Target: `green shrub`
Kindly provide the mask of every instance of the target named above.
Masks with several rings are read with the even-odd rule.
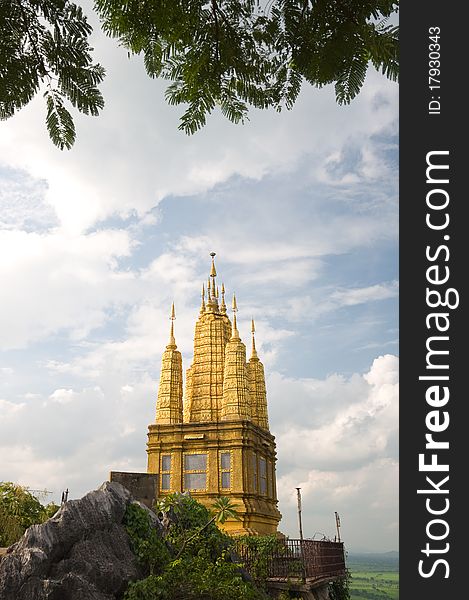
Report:
[[[233,510],[224,502],[219,502],[214,514],[191,497],[185,495],[175,494],[165,498],[165,505],[158,508],[171,509],[174,519],[164,541],[156,529],[152,529],[148,515],[141,507],[132,504],[128,507],[125,517],[126,526],[130,536],[133,548],[148,575],[145,579],[130,583],[125,595],[125,600],[261,600],[266,597],[250,583],[243,580],[239,567],[230,560],[230,549],[233,544],[232,539],[218,529],[215,523],[221,511]]]
[[[329,585],[329,594],[330,600],[350,600],[350,581],[352,577],[350,571],[346,569],[345,577],[332,582]]]
[[[30,492],[25,487],[9,482],[0,482],[0,546],[8,546],[18,541],[28,527],[34,524],[38,524],[42,523],[55,514],[59,507],[55,503],[50,503],[46,506],[42,505],[37,497]]]

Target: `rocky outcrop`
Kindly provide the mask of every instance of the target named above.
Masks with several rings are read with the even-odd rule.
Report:
[[[131,502],[131,495],[121,484],[105,482],[99,489],[89,493],[79,500],[72,500],[64,504],[53,517],[43,524],[30,527],[19,541],[10,547],[0,563],[0,600],[116,600],[121,598],[129,580],[139,579],[142,574],[130,547],[130,541],[122,522],[127,505]]]

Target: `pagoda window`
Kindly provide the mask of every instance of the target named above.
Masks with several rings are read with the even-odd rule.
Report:
[[[252,453],[251,458],[251,473],[252,491],[255,493],[259,492],[258,491],[258,476],[257,457],[255,453]]]
[[[220,483],[222,489],[231,489],[231,452],[220,452]]]
[[[268,495],[271,499],[272,498],[274,497],[273,486],[273,482],[274,478],[273,473],[273,466],[271,462],[272,461],[267,461],[267,470],[268,478],[267,482],[268,486]]]
[[[260,457],[259,460],[259,473],[260,493],[266,496],[267,492],[267,467],[266,460],[264,457]]]
[[[207,484],[207,454],[184,454],[184,489],[186,490],[201,491],[206,490]]]
[[[161,490],[166,491],[171,489],[171,455],[161,455],[161,467],[160,471],[161,479]]]

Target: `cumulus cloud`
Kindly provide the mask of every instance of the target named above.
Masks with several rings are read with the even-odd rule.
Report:
[[[340,306],[349,306],[363,303],[371,301],[382,300],[398,296],[398,281],[393,281],[362,288],[358,288],[346,290],[336,290],[331,297],[333,303]]]
[[[129,255],[131,243],[129,235],[126,231],[110,230],[74,236],[59,230],[42,233],[0,230],[0,279],[9,284],[2,287],[0,319],[1,338],[0,345],[4,348],[20,348],[35,340],[57,333],[63,328],[67,329],[74,338],[79,339],[85,337],[89,331],[103,324],[106,319],[106,307],[128,301],[132,296],[131,285],[132,275],[118,270],[115,265],[118,258]]]
[[[395,444],[398,422],[397,416],[398,394],[397,371],[397,358],[391,354],[376,358],[369,372],[361,377],[354,376],[348,380],[334,376],[329,377],[324,381],[297,381],[296,386],[302,388],[302,396],[291,395],[294,404],[295,412],[285,416],[282,427],[277,430],[278,443],[286,450],[287,464],[291,467],[298,464],[328,470],[332,469],[343,470],[386,455]],[[287,390],[288,384],[282,387],[277,384],[272,387],[274,397],[270,400],[277,416],[279,407],[285,404],[281,392]],[[303,416],[302,420],[298,421],[298,412]],[[331,410],[330,399],[333,403],[334,411]]]
[[[382,350],[396,337],[394,315],[384,313],[397,293],[396,272],[389,265],[389,247],[397,241],[396,165],[397,86],[371,70],[360,96],[348,107],[337,107],[330,87],[317,91],[306,86],[292,112],[253,111],[247,126],[234,126],[216,113],[203,130],[190,138],[177,130],[180,108],[168,106],[163,99],[166,82],[152,81],[145,74],[140,59],[127,60],[125,51],[96,30],[92,42],[108,73],[103,88],[107,106],[99,118],[77,116],[77,143],[71,152],[60,152],[49,142],[43,121],[43,104],[39,97],[1,126],[0,147],[0,331],[0,451],[2,455],[0,478],[55,491],[57,501],[66,486],[75,498],[101,483],[110,469],[145,470],[145,427],[153,420],[161,354],[168,340],[170,302],[176,303],[176,338],[186,369],[192,358],[194,321],[197,317],[201,283],[207,280],[210,250],[217,251],[218,281],[238,297],[240,333],[249,351],[251,318],[256,319],[256,345],[267,372],[271,425],[279,444],[279,492],[285,532],[295,534],[293,487],[303,485],[308,531],[328,528],[326,515],[338,507],[346,513],[351,541],[362,541],[369,547],[395,548],[396,405],[397,362]],[[360,506],[367,506],[368,516],[383,514],[382,529],[390,535],[379,538],[378,520],[366,528]]]
[[[377,357],[366,374],[347,377],[336,375],[316,380],[285,378],[274,372],[268,379],[271,429],[277,438],[278,464],[278,492],[283,518],[280,529],[296,538],[296,512],[295,487],[302,487],[305,536],[312,537],[317,531],[333,538],[333,510],[339,510],[343,524],[343,533],[348,545],[386,549],[394,547],[397,498],[397,357],[390,355]],[[152,375],[122,362],[109,360],[107,366],[99,371],[94,385],[81,388],[57,388],[46,396],[31,396],[18,403],[0,400],[0,450],[3,456],[1,478],[13,479],[38,489],[62,490],[68,487],[73,498],[102,483],[110,469],[145,470],[145,443],[147,426],[154,418],[158,372],[156,367]],[[380,523],[381,537],[366,525],[365,521]]]
[[[0,160],[13,169],[21,169],[32,177],[47,181],[44,196],[65,229],[78,233],[114,214],[124,218],[134,215],[144,218],[164,197],[200,194],[236,175],[258,181],[269,174],[293,172],[308,155],[309,171],[314,179],[321,170],[322,152],[340,156],[353,143],[364,146],[362,159],[348,175],[347,183],[371,180],[385,169],[376,156],[375,134],[385,131],[395,132],[397,87],[370,69],[366,85],[357,99],[348,107],[336,107],[332,87],[319,90],[306,86],[293,111],[277,115],[269,111],[252,110],[250,122],[244,126],[234,126],[217,112],[209,119],[208,125],[194,136],[188,136],[177,130],[181,108],[168,106],[163,99],[166,82],[151,80],[145,74],[141,59],[128,60],[124,50],[96,29],[93,41],[98,56],[109,72],[102,87],[107,105],[98,119],[76,115],[77,141],[71,152],[60,152],[48,141],[43,122],[43,99],[39,96],[14,117],[2,125],[3,134],[0,140]],[[22,149],[13,155],[11,147]]]
[[[334,535],[332,516],[334,510],[339,510],[347,527],[348,542],[363,547],[372,544],[373,535],[367,540],[357,534],[369,529],[366,520],[380,521],[380,530],[389,545],[395,534],[398,499],[397,489],[398,399],[398,358],[392,355],[384,355],[375,359],[369,371],[362,376],[355,374],[347,380],[336,375],[321,381],[305,380],[270,387],[271,404],[274,408],[272,416],[278,447],[279,496],[284,512],[283,526],[295,536],[295,506],[294,489],[301,486],[304,503],[303,509],[310,537],[315,531],[326,531],[329,538]],[[281,421],[279,406],[289,388],[291,401],[295,408],[286,412]],[[382,537],[381,548],[386,549]]]

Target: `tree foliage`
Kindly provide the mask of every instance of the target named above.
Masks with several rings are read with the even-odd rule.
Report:
[[[336,580],[330,583],[329,584],[328,588],[330,600],[350,600],[350,584],[352,577],[350,570],[346,569],[345,573],[345,577]]]
[[[59,507],[55,503],[50,503],[45,506],[39,501],[38,497],[34,495],[26,488],[10,482],[0,482],[0,546],[9,546],[18,540],[29,526],[41,523],[45,521],[57,511]]]
[[[105,33],[115,38],[132,54],[142,55],[148,76],[170,80],[165,96],[170,104],[185,106],[179,128],[190,135],[205,125],[208,116],[217,106],[232,123],[245,122],[250,107],[280,109],[293,107],[304,81],[318,88],[333,83],[338,104],[348,104],[360,91],[370,64],[394,82],[398,77],[398,28],[389,23],[389,17],[399,8],[397,0],[94,0]],[[9,118],[30,101],[40,89],[44,93],[47,111],[46,123],[52,141],[61,149],[71,147],[75,139],[75,128],[67,103],[86,114],[97,115],[105,103],[98,88],[104,76],[104,68],[92,62],[89,40],[92,29],[79,6],[68,0],[0,0],[0,119]]]
[[[80,6],[68,0],[0,0],[0,24],[2,29],[0,39],[0,118],[4,120],[12,116],[29,102],[39,91],[43,92],[46,104],[46,125],[52,142],[61,149],[72,147],[76,136],[74,123],[65,101],[84,114],[97,115],[104,105],[103,98],[98,88],[105,75],[104,67],[93,63],[88,38],[92,30]]]
[[[243,557],[244,549],[250,551],[250,555],[249,572],[258,587],[266,590],[266,580],[268,576],[270,564],[274,553],[278,555],[285,546],[280,538],[274,533],[269,535],[264,535],[248,536],[250,535],[238,536],[235,539],[236,549]],[[293,576],[293,573],[288,574]]]
[[[297,99],[303,80],[318,88],[333,83],[338,104],[348,103],[360,92],[370,62],[392,81],[398,78],[398,28],[387,23],[391,14],[397,10],[398,0],[271,0],[262,2],[258,0],[140,0],[94,0],[106,34],[117,38],[130,52],[143,55],[146,70],[150,77],[162,77],[171,81],[165,94],[169,103],[187,105],[179,127],[190,135],[205,125],[207,116],[217,105],[228,119],[235,123],[246,120],[249,105],[259,108],[291,108]]]
[[[219,530],[215,523],[235,514],[229,499],[220,498],[214,503],[213,510],[209,510],[188,495],[170,494],[157,507],[165,512],[171,511],[171,524],[164,539],[151,527],[148,513],[136,505],[129,505],[125,518],[126,527],[131,539],[133,549],[145,570],[146,577],[129,585],[125,595],[125,600],[217,600],[264,600],[265,596],[251,584],[243,580],[238,566],[230,560],[230,548],[233,543],[231,539]]]

